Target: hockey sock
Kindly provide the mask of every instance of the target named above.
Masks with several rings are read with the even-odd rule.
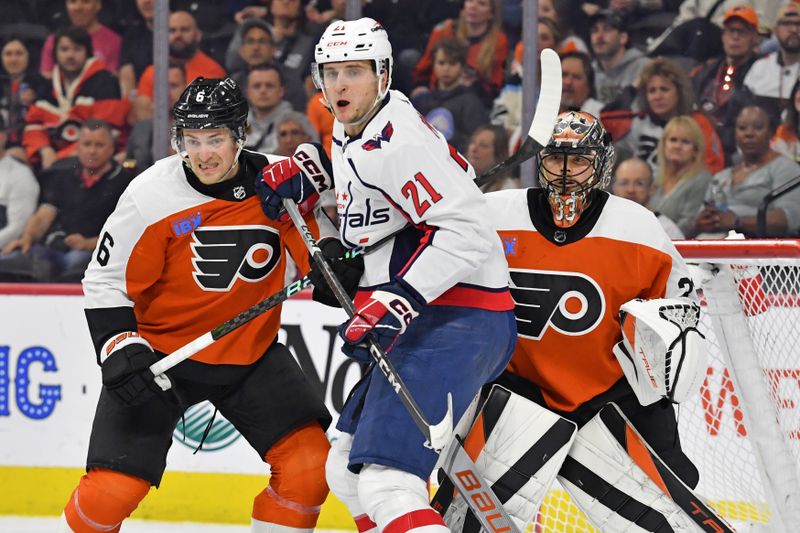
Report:
[[[430,507],[428,502],[429,494],[424,480],[413,474],[394,468],[380,465],[370,464],[363,467],[359,475],[358,488],[359,498],[363,506],[378,526],[378,530],[387,533],[450,533],[440,515]]]
[[[354,517],[354,519],[358,533],[377,533],[377,524],[369,518],[369,516],[365,514]]]
[[[78,486],[73,492],[64,510],[65,520],[74,533],[114,533],[118,531],[123,520],[129,516],[147,494],[150,488],[150,483],[142,479],[122,473],[100,468],[93,468],[81,478]]]
[[[252,516],[252,531],[312,531],[316,524],[322,504],[325,500],[329,491],[325,478],[325,463],[330,446],[326,437],[320,426],[315,422],[297,429],[277,442],[265,455],[265,460],[270,464],[271,476],[269,484],[254,500]],[[277,528],[272,525],[283,526]]]

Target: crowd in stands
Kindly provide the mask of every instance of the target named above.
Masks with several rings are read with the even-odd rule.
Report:
[[[764,195],[800,176],[800,2],[779,0],[599,0],[539,0],[538,50],[551,47],[561,55],[563,75],[562,109],[584,110],[599,117],[614,139],[618,159],[610,192],[650,207],[673,238],[721,237],[733,229],[749,237],[760,236],[756,213]],[[105,219],[129,181],[152,164],[154,86],[153,51],[154,0],[33,0],[10,3],[0,26],[0,281],[79,281]],[[362,0],[362,12],[386,26],[394,49],[393,87],[404,92],[432,125],[482,173],[515,152],[521,141],[523,59],[522,0]],[[346,0],[171,0],[168,23],[170,107],[194,77],[231,77],[238,82],[250,104],[247,149],[290,155],[299,143],[311,140],[330,146],[333,120],[310,76],[314,45],[327,24],[345,16]],[[798,187],[771,204],[766,214],[767,236],[796,237],[800,229],[800,191]],[[483,187],[490,190],[522,186],[517,170]]]

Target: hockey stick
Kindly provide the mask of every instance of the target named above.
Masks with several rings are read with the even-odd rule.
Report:
[[[484,526],[490,531],[508,531],[515,533],[519,532],[490,488],[480,483],[481,477],[473,461],[459,443],[454,442],[448,454],[449,465],[451,469],[454,483],[463,493],[470,507],[478,516]],[[383,374],[426,439],[426,445],[438,453],[451,441],[453,428],[452,413],[452,394],[447,392],[447,412],[442,420],[434,425],[427,420],[386,353],[370,335],[366,341],[376,366]],[[293,200],[285,198],[283,202],[285,208],[336,298],[350,318],[356,314],[356,307],[336,277]]]
[[[448,392],[447,405],[447,412],[443,420],[434,425],[427,420],[411,395],[382,348],[370,337],[367,342],[369,350],[375,361],[376,365],[386,377],[392,387],[426,438],[428,446],[439,452],[449,442],[452,432],[452,397]],[[294,202],[290,199],[283,199],[284,206],[298,232],[302,237],[313,259],[336,298],[349,317],[353,317],[357,311],[354,304],[336,277]]]
[[[499,163],[487,171],[475,180],[476,185],[480,187],[491,181],[507,170],[523,163],[538,153],[548,142],[553,133],[553,129],[560,108],[562,87],[562,76],[560,59],[557,53],[551,49],[546,48],[540,53],[541,75],[539,97],[532,122],[525,140],[517,151],[507,159]]]
[[[259,302],[212,330],[198,337],[150,366],[150,369],[156,376],[163,373],[183,361],[189,358],[218,340],[271,309],[279,305],[309,286],[311,282],[309,275],[306,276],[286,286],[276,293]],[[363,249],[357,248],[347,252],[344,257],[345,259],[354,257],[363,253]]]

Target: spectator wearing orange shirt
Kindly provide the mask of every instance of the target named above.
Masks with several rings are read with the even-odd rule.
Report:
[[[325,103],[323,95],[320,91],[309,99],[306,109],[306,114],[310,122],[319,135],[321,143],[330,158],[331,153],[332,133],[334,118],[332,113]]]
[[[505,64],[509,51],[508,39],[501,29],[502,21],[502,0],[466,0],[458,19],[449,19],[436,26],[432,32],[423,55],[417,64],[414,73],[415,88],[412,92],[412,96],[437,85],[433,71],[433,48],[441,38],[454,37],[468,44],[467,64],[474,72],[477,87],[489,103],[499,92],[504,82]]]
[[[186,11],[176,11],[169,16],[169,58],[171,63],[184,65],[187,80],[191,81],[198,77],[213,78],[224,78],[226,74],[225,69],[218,63],[199,49],[199,45],[202,35],[198,28],[194,17]],[[153,111],[154,83],[154,68],[151,64],[144,71],[138,83],[135,104],[135,115],[138,120],[152,117]]]

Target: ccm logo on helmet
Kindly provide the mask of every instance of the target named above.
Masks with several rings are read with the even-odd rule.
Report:
[[[348,43],[348,41],[332,41],[326,44],[327,47],[346,46]]]
[[[514,310],[519,336],[539,340],[550,327],[565,335],[574,336],[582,335],[591,332],[600,322],[605,310],[605,300],[599,285],[591,278],[581,273],[567,272],[511,269],[509,273],[511,282],[510,291],[515,303]]]

